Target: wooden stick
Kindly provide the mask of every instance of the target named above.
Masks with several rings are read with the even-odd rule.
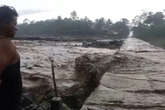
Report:
[[[54,88],[55,94],[57,98],[58,96],[58,94],[57,89],[55,76],[54,67],[54,61],[55,60],[51,59],[51,67],[53,80]]]

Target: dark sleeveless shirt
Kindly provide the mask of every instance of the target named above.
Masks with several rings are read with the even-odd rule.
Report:
[[[22,86],[22,81],[20,71],[20,59],[17,63],[10,65],[6,67],[2,74],[2,82],[0,86],[0,110],[21,110],[21,102]]]

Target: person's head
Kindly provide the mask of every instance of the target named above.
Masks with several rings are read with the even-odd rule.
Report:
[[[5,6],[0,6],[0,35],[6,37],[10,38],[14,37],[15,33],[16,33],[17,29],[16,27],[18,14],[14,8],[9,6],[3,5]]]

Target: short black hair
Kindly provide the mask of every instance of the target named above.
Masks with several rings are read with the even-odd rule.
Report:
[[[0,6],[0,25],[5,24],[9,24],[13,19],[13,17],[17,17],[18,15],[18,14],[14,7],[3,5],[4,6]]]

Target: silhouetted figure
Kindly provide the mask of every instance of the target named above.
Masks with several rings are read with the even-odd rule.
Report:
[[[17,22],[17,19],[18,15],[16,11],[13,7],[5,6],[1,6],[0,9],[0,110],[21,110],[21,100],[22,88],[22,84],[20,70],[20,57],[16,50],[16,49],[15,45],[11,42],[11,40],[14,36],[17,30],[16,26]]]

